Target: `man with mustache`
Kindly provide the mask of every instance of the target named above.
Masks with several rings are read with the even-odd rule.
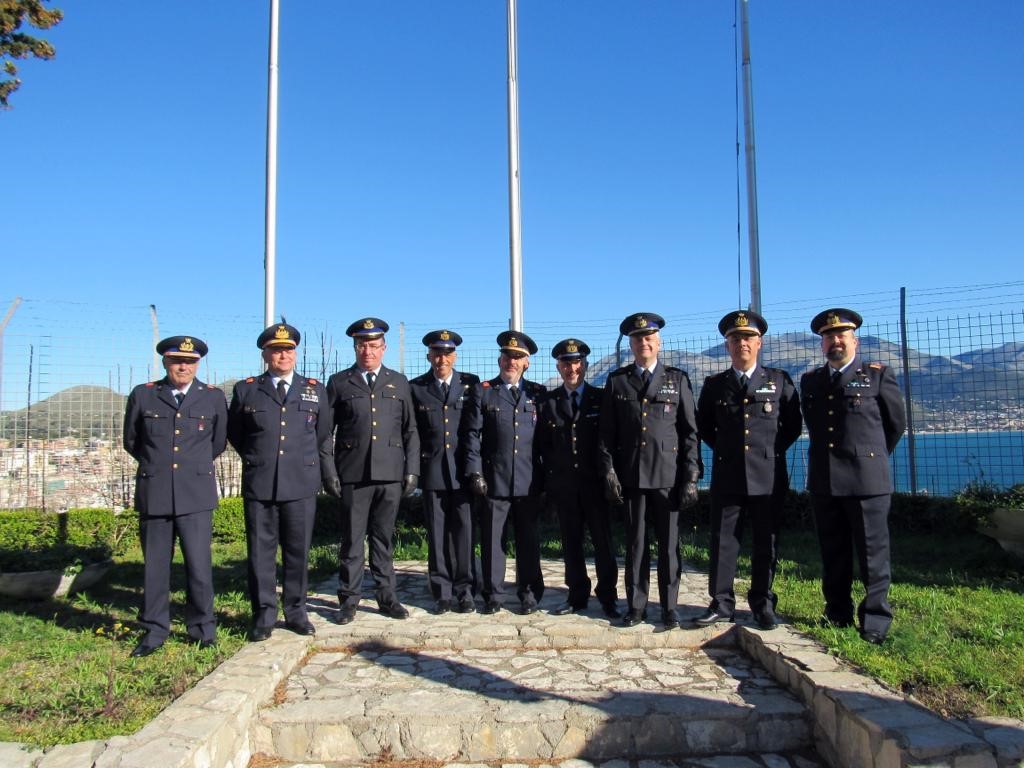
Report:
[[[838,627],[852,626],[853,547],[857,552],[861,579],[867,592],[857,609],[861,637],[871,644],[884,642],[893,617],[887,596],[891,579],[888,522],[892,488],[889,458],[906,428],[905,404],[892,370],[883,364],[866,361],[857,354],[859,341],[854,332],[863,324],[860,314],[846,308],[830,308],[816,315],[811,322],[812,331],[821,336],[821,348],[827,364],[803,375],[800,386],[803,415],[810,434],[808,482],[822,556],[822,586],[825,602],[825,620]]]

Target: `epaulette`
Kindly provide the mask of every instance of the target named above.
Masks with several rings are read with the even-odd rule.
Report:
[[[312,385],[316,385],[319,383],[317,379],[313,378],[308,378],[307,380],[308,384]]]
[[[155,386],[156,384],[156,382],[147,382],[145,385],[146,387],[151,388]]]
[[[868,367],[874,369],[881,370],[885,368],[885,365],[881,363],[869,363]]]
[[[254,377],[249,377],[245,379],[245,383],[252,383],[255,381]]]
[[[490,381],[486,381],[482,383],[482,387],[485,389],[489,389],[491,386]]]
[[[221,391],[219,387],[215,386],[216,385],[207,384],[206,387],[208,390],[217,391]]]

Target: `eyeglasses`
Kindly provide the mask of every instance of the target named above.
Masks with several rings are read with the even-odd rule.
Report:
[[[356,349],[361,350],[380,350],[384,348],[384,343],[378,342],[356,342],[355,345]]]

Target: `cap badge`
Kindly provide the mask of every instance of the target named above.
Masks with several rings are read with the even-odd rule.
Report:
[[[287,340],[290,338],[290,334],[284,325],[279,325],[274,334],[275,339],[280,340]]]
[[[514,336],[509,338],[508,342],[508,346],[513,348],[517,348],[518,346],[518,340]]]
[[[840,318],[837,313],[832,312],[828,315],[826,319],[826,326],[834,326],[840,324]]]
[[[576,343],[574,340],[570,340],[566,346],[566,351],[569,353],[578,353],[578,348]]]
[[[180,345],[179,344],[178,350],[181,352],[194,352],[194,343],[190,337],[186,337]]]
[[[364,329],[369,330],[374,328],[374,321],[368,318],[363,321],[362,326]]]
[[[635,319],[634,324],[635,328],[643,328],[647,326],[649,321],[645,318],[642,314]]]
[[[738,313],[734,321],[734,326],[739,328],[749,326],[749,320],[743,312]]]

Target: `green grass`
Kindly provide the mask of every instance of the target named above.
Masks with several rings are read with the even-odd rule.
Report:
[[[244,644],[249,612],[245,588],[245,544],[214,544],[214,561],[219,645],[201,651],[187,639],[179,614],[184,601],[183,574],[176,568],[172,586],[173,609],[176,614],[171,637],[160,652],[139,660],[128,657],[141,635],[135,620],[139,602],[142,565],[138,549],[119,559],[101,586],[68,599],[37,602],[0,599],[0,741],[19,741],[39,746],[104,738],[136,731]]]
[[[895,617],[887,642],[881,648],[861,641],[855,628],[843,629],[817,626],[824,606],[820,590],[820,557],[813,532],[785,532],[780,547],[781,560],[775,588],[779,596],[779,613],[802,631],[824,644],[830,651],[891,686],[914,696],[931,708],[949,717],[999,715],[1024,719],[1024,583],[1020,562],[1005,554],[993,541],[973,533],[945,536],[938,534],[894,533],[892,539],[893,585],[889,594]],[[707,568],[707,531],[691,531],[684,545],[684,557],[701,567]],[[749,575],[749,560],[740,560],[740,578]],[[855,582],[854,601],[858,603],[864,594],[859,582]],[[739,603],[744,601],[746,585],[738,586]]]

